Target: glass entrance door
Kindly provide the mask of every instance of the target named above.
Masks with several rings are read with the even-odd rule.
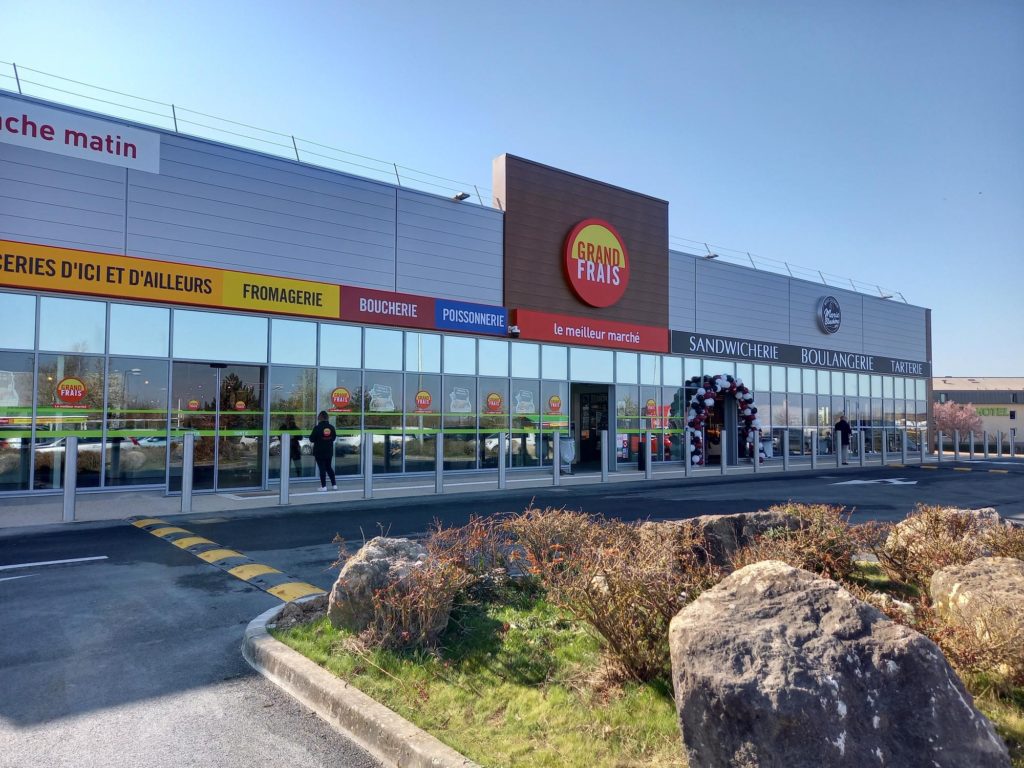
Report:
[[[171,430],[173,438],[169,471],[169,490],[181,490],[183,434],[190,431],[195,434],[193,473],[193,490],[203,491],[261,487],[263,478],[264,434],[263,429],[266,368],[260,366],[232,365],[209,363],[175,362],[172,369]]]

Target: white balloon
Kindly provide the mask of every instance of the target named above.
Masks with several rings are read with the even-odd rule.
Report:
[[[752,413],[750,408],[744,408],[742,412],[744,416],[750,416]]]
[[[688,412],[688,419],[691,420],[695,419],[697,415],[695,410],[691,409]]]
[[[714,406],[715,402],[714,398],[709,398],[704,401],[706,406],[710,408]]]
[[[761,425],[759,419],[755,419],[751,422],[751,426],[755,428],[760,428]]]
[[[741,379],[737,378],[736,380],[735,378],[735,384],[737,388],[742,387],[743,383]]]
[[[706,392],[704,388],[703,387],[699,388],[698,387],[696,394],[700,397],[704,396]]]

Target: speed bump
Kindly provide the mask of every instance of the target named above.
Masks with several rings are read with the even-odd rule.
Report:
[[[134,526],[166,541],[236,578],[257,587],[285,602],[316,594],[324,594],[324,590],[311,584],[296,579],[270,566],[256,562],[242,553],[222,546],[211,540],[157,518],[139,516],[127,519]]]

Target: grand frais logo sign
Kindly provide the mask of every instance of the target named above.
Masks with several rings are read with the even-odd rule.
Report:
[[[624,241],[612,225],[605,221],[593,218],[581,221],[572,229],[566,239],[564,255],[564,266],[567,279],[573,291],[579,299],[590,306],[605,307],[613,305],[621,299],[628,285],[630,272],[629,256]]]
[[[840,330],[842,319],[842,314],[840,304],[836,297],[832,296],[825,296],[819,300],[817,311],[817,319],[820,329],[827,334],[834,334]]]

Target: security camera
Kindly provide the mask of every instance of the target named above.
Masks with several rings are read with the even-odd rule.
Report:
[[[520,328],[516,325],[512,325],[508,327],[508,332],[509,336],[516,338],[520,337]]]

